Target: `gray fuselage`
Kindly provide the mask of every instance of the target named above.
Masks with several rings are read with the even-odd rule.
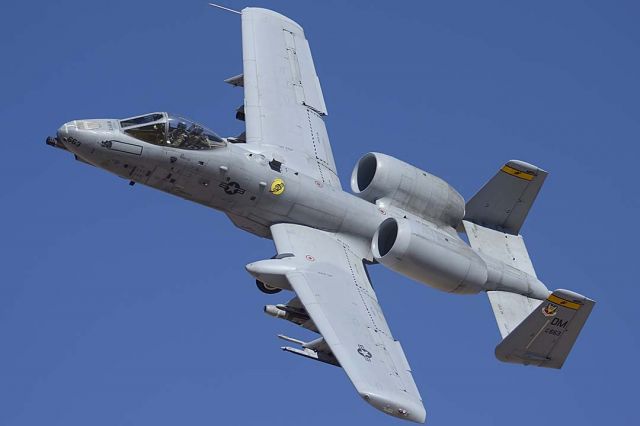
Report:
[[[65,124],[58,130],[58,139],[81,160],[113,173],[125,179],[161,190],[224,212],[241,228],[262,237],[269,237],[269,226],[283,222],[300,224],[332,232],[344,232],[370,241],[380,223],[393,213],[359,198],[338,188],[330,186],[277,162],[243,143],[227,143],[211,150],[188,150],[166,146],[158,146],[138,140],[120,131],[118,120],[77,120]],[[272,191],[272,185],[280,180],[284,186],[283,192]]]
[[[54,141],[48,143],[72,152],[79,160],[109,171],[133,183],[140,183],[223,212],[240,228],[261,237],[271,238],[270,226],[280,223],[292,223],[342,235],[353,242],[352,249],[365,260],[377,261],[381,253],[371,248],[379,242],[381,224],[391,218],[401,225],[396,243],[414,249],[413,257],[403,255],[382,263],[404,275],[443,291],[466,294],[499,289],[543,299],[549,292],[536,278],[472,249],[458,236],[454,225],[438,224],[397,207],[383,197],[371,202],[313,178],[274,159],[264,147],[243,143],[232,143],[233,138],[224,139],[206,134],[215,143],[203,142],[203,149],[194,149],[203,134],[200,127],[186,139],[168,135],[152,143],[145,142],[135,130],[154,127],[145,123],[134,126],[132,131],[120,128],[123,121],[105,119],[101,120],[76,120],[62,125]],[[171,141],[181,140],[182,146],[170,146]]]

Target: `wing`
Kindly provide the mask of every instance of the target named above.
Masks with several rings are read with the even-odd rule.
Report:
[[[246,142],[254,148],[293,169],[309,175],[326,184],[340,187],[332,152],[323,118],[327,113],[322,92],[309,47],[302,28],[289,18],[269,10],[258,8],[244,8],[242,12],[243,75],[242,81],[245,96],[244,111],[246,126]]]
[[[278,253],[276,258],[247,265],[247,269],[257,278],[273,282],[282,276],[296,294],[314,325],[323,338],[306,344],[297,340],[286,338],[302,345],[304,350],[283,349],[326,362],[339,365],[344,369],[358,392],[368,403],[390,415],[418,422],[424,422],[426,415],[419,392],[412,377],[410,368],[399,341],[393,338],[369,280],[363,261],[366,245],[352,241],[340,234],[333,234],[299,225],[279,224],[270,227]],[[279,305],[286,309],[290,307]]]

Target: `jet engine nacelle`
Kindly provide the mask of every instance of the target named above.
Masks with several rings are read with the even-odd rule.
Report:
[[[352,173],[351,184],[352,191],[360,197],[370,202],[384,205],[391,205],[414,214],[422,218],[450,226],[456,227],[464,217],[465,211],[465,203],[463,197],[445,181],[437,177],[390,156],[378,153],[368,153],[359,160]]]
[[[375,260],[393,270],[417,281],[447,292],[467,294],[476,293],[483,289],[488,277],[487,265],[480,256],[461,240],[457,236],[453,236],[434,227],[408,220],[389,218],[380,225],[372,240],[372,250]]]
[[[445,232],[432,225],[405,219],[389,218],[382,223],[374,235],[371,248],[375,259],[380,263],[397,272],[417,281],[447,292],[466,294],[476,293],[482,290],[488,291],[497,290],[515,293],[541,300],[548,296],[549,292],[545,285],[534,276],[483,253],[476,252],[456,235]]]

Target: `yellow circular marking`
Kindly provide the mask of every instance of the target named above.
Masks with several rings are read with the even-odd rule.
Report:
[[[285,188],[285,184],[283,180],[279,178],[277,178],[272,181],[270,189],[270,192],[275,195],[280,195],[284,192]]]

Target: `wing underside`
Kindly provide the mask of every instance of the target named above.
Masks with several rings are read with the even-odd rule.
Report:
[[[399,342],[393,338],[369,280],[360,247],[337,234],[333,234],[298,225],[278,224],[270,228],[280,258],[261,261],[247,267],[255,275],[258,270],[271,275],[268,279],[278,279],[277,275],[284,278],[298,296],[286,306],[279,305],[289,312],[297,311],[299,315],[297,323],[320,333],[322,337],[315,341],[307,343],[285,338],[301,344],[302,349],[282,348],[300,355],[341,366],[345,371],[358,392],[368,403],[390,415],[418,422],[424,422],[426,415],[419,392],[412,377],[410,367]],[[305,309],[301,314],[297,304]]]
[[[303,172],[328,185],[340,186],[324,120],[327,110],[309,46],[302,28],[289,18],[269,10],[258,8],[245,8],[242,12],[243,75],[242,80],[245,96],[243,112],[246,124],[246,143],[266,154],[270,154],[277,160],[289,167]]]

